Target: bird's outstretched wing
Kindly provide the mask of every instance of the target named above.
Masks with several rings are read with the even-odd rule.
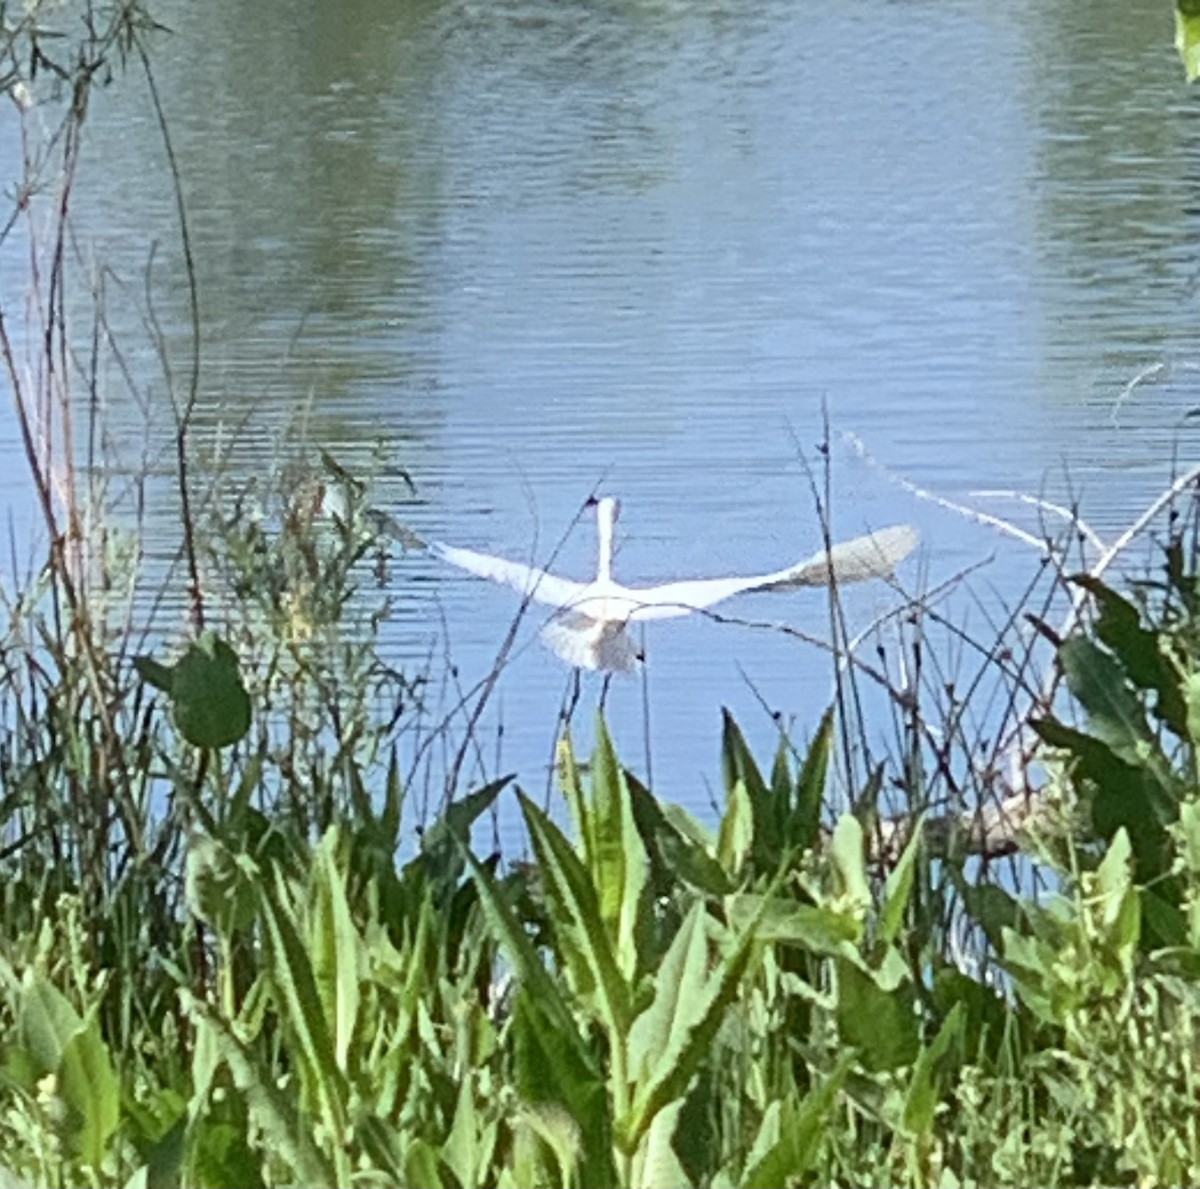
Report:
[[[896,525],[884,528],[833,546],[828,553],[824,550],[794,567],[781,579],[770,584],[771,589],[785,589],[808,586],[824,586],[891,576],[896,565],[911,553],[920,540],[917,530],[909,525]]]
[[[540,603],[557,608],[568,607],[578,602],[586,588],[584,584],[561,578],[540,569],[505,559],[433,541],[430,548],[446,561],[477,576],[512,587],[520,593]]]
[[[656,619],[676,617],[711,607],[735,595],[756,590],[776,590],[846,583],[890,576],[897,564],[912,551],[920,538],[915,529],[907,525],[888,527],[834,546],[782,571],[766,575],[674,582],[651,588],[627,590],[628,597],[642,602],[631,612],[629,619]]]

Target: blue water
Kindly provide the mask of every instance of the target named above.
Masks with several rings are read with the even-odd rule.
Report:
[[[814,482],[841,537],[902,520],[920,527],[924,546],[900,574],[909,594],[973,571],[945,608],[981,634],[1032,579],[1038,551],[915,495],[892,479],[1038,527],[1037,510],[973,491],[1001,488],[1079,504],[1091,524],[1111,538],[1197,453],[1191,410],[1199,405],[1196,94],[1185,89],[1162,4],[926,3],[597,3],[573,2],[360,4],[335,18],[274,0],[255,10],[226,1],[168,5],[155,66],[181,168],[199,267],[204,354],[196,445],[231,439],[230,484],[280,456],[283,428],[303,419],[310,438],[363,471],[377,450],[410,473],[419,495],[385,476],[376,498],[421,534],[518,558],[548,558],[580,578],[595,564],[590,523],[566,532],[594,489],[623,498],[618,574],[628,582],[774,570],[819,546]],[[730,707],[765,754],[774,744],[776,711],[803,739],[832,695],[832,667],[822,651],[778,631],[696,619],[649,626],[645,680],[617,680],[607,701],[621,753],[665,794],[708,816],[717,787],[720,708]],[[151,289],[170,352],[185,359],[189,325],[169,178],[142,87],[133,75],[97,99],[76,212],[81,237],[129,286],[109,299],[150,408],[149,424],[114,368],[108,372],[109,414],[131,455],[164,464],[170,424],[161,373],[145,340],[144,273],[157,241]],[[394,563],[388,654],[412,666],[449,656],[465,689],[490,671],[518,600],[413,552]],[[529,621],[481,719],[486,758],[472,774],[514,769],[528,788],[543,789],[569,673],[537,644]],[[817,593],[747,596],[728,613],[827,638],[830,611]],[[906,596],[879,584],[844,592],[852,631],[895,609]],[[175,548],[175,515],[164,484],[151,511],[152,554]],[[7,301],[22,290],[22,255],[5,244],[0,282]],[[1,482],[13,507],[25,500],[15,460]],[[0,454],[13,461],[15,434],[0,420]],[[583,691],[581,735],[599,689],[590,681]],[[887,474],[845,444],[855,433]],[[829,422],[829,479],[820,449]]]

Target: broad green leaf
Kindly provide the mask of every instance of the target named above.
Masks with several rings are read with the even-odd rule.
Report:
[[[384,805],[378,819],[381,841],[389,850],[394,850],[399,840],[404,798],[404,790],[400,772],[399,759],[397,749],[393,746],[391,753],[385,787]]]
[[[915,872],[915,862],[919,849],[924,819],[922,815],[913,825],[911,836],[899,861],[889,874],[884,887],[878,930],[880,940],[889,945],[895,940],[899,932],[910,895]]]
[[[185,892],[189,910],[228,941],[238,931],[247,927],[255,917],[259,902],[258,886],[261,881],[261,871],[248,855],[233,853],[221,842],[197,830],[190,835],[185,865]]]
[[[626,774],[634,817],[648,852],[662,864],[661,879],[673,887],[680,880],[707,894],[720,896],[732,891],[734,884],[710,851],[700,827],[681,807],[660,802],[645,786]]]
[[[1184,67],[1187,81],[1192,84],[1200,75],[1200,7],[1195,0],[1176,0],[1175,23],[1175,45]]]
[[[1066,993],[1058,974],[1059,951],[1055,945],[1035,936],[1027,937],[1005,928],[1002,961],[1012,978],[1017,995],[1036,1017],[1046,1023],[1061,1025],[1068,1013],[1081,1003],[1088,993],[1088,989],[1077,983]]]
[[[747,1161],[747,1167],[740,1184],[743,1189],[776,1189],[780,1186],[803,1183],[814,1167],[829,1125],[829,1119],[844,1081],[853,1063],[853,1054],[844,1054],[831,1074],[797,1103],[794,1092],[785,1099],[773,1101],[769,1106]]]
[[[1124,762],[1104,740],[1049,719],[1033,719],[1030,724],[1045,742],[1070,753],[1077,765],[1076,777],[1084,777],[1092,786],[1091,807],[1094,827],[1103,838],[1110,839],[1122,825],[1128,830],[1137,860],[1136,876],[1139,883],[1160,877],[1169,865],[1164,827],[1174,821],[1178,811],[1178,798],[1182,791],[1173,781],[1165,787],[1152,768]]]
[[[633,1183],[641,1189],[690,1189],[691,1183],[676,1154],[673,1142],[678,1125],[683,1100],[676,1100],[658,1113],[638,1148],[633,1161]]]
[[[706,915],[702,900],[696,898],[676,933],[654,977],[654,995],[648,1006],[635,1019],[629,1032],[627,1049],[630,1078],[636,1084],[645,1084],[663,1063],[666,1052],[682,1049],[689,1029],[702,1017],[708,970]]]
[[[135,668],[143,681],[162,692],[170,695],[173,689],[174,667],[164,665],[148,655],[140,655],[133,658]]]
[[[582,862],[558,829],[534,803],[522,794],[517,795],[538,860],[539,869],[551,908],[551,923],[567,962],[575,968],[576,984],[586,988],[594,987],[598,993],[600,1014],[609,1035],[610,1044],[622,1044],[629,1026],[630,1010],[630,991],[618,967],[614,945],[600,915],[599,897]]]
[[[248,732],[251,720],[251,708],[249,696],[241,680],[236,653],[225,641],[211,632],[203,632],[189,647],[173,670],[170,691],[176,725],[186,740],[195,746],[205,748],[222,748],[237,742]]]
[[[969,914],[982,928],[989,942],[998,953],[1001,949],[1003,928],[1017,928],[1021,904],[1008,892],[994,883],[970,883],[955,880]]]
[[[343,1126],[348,1087],[337,1059],[329,1021],[325,1015],[312,961],[287,906],[294,898],[282,872],[276,868],[274,886],[269,883],[261,890],[261,909],[269,971],[281,1018],[291,1036],[293,1053],[305,1075],[306,1089],[329,1115],[329,1123],[339,1135]]]
[[[918,1020],[915,1010],[915,995],[910,981],[897,982],[893,975],[882,979],[880,973],[862,969],[858,964],[847,959],[838,959],[837,964],[837,1015],[839,1034],[843,1042],[857,1049],[864,1066],[872,1072],[891,1070],[911,1063],[917,1055],[919,1044]]]
[[[750,967],[755,947],[755,922],[735,936],[725,956],[708,980],[698,1002],[689,997],[679,999],[680,1006],[695,1022],[682,1027],[683,1018],[672,1020],[667,1047],[648,1080],[638,1086],[628,1118],[617,1122],[618,1143],[627,1151],[634,1151],[657,1114],[676,1099],[683,1096],[693,1076],[708,1053],[729,1005],[739,997],[743,980]]]
[[[835,825],[830,852],[840,884],[840,895],[851,910],[864,913],[872,901],[866,872],[863,827],[855,815],[843,814]]]
[[[489,809],[500,793],[512,781],[513,777],[510,773],[452,802],[441,816],[423,835],[421,841],[422,852],[428,855],[440,852],[456,853],[456,849],[451,847],[451,839],[458,839],[469,843],[471,831],[477,819]]]
[[[796,793],[788,825],[787,837],[788,845],[805,852],[815,846],[819,838],[821,812],[823,807],[828,768],[833,742],[834,710],[832,706],[826,710],[806,755],[796,783]]]
[[[1076,636],[1063,642],[1058,649],[1058,655],[1070,688],[1087,711],[1089,725],[1094,735],[1109,745],[1122,761],[1145,770],[1165,792],[1172,789],[1176,782],[1170,764],[1149,730],[1141,702],[1130,686],[1128,676],[1121,664],[1086,637]],[[1178,800],[1177,792],[1171,799]]]
[[[567,802],[572,825],[578,837],[589,868],[594,867],[595,841],[593,837],[593,816],[588,810],[579,766],[569,733],[564,733],[556,745],[556,764],[560,786]]]
[[[860,942],[863,932],[862,915],[854,911],[841,911],[827,905],[813,905],[800,903],[786,896],[766,896],[754,893],[740,893],[728,897],[725,903],[730,925],[735,928],[747,927],[751,921],[757,921],[756,938],[765,944],[798,946],[812,953],[831,956],[843,953],[845,945]]]
[[[739,783],[749,804],[752,827],[752,840],[750,851],[759,874],[774,875],[787,841],[785,834],[787,802],[774,796],[770,787],[766,784],[741,731],[728,709],[723,711],[722,767],[727,795],[732,800]]]
[[[961,1007],[964,1019],[961,1052],[985,1067],[1001,1053],[1008,1037],[1018,1035],[1022,1014],[1010,1006],[994,988],[969,976],[954,966],[943,965],[935,972],[933,984],[933,1004],[944,1019],[957,1007]],[[998,939],[996,953],[1000,952]]]
[[[481,904],[494,933],[505,950],[523,989],[540,1012],[547,1016],[557,1031],[568,1043],[574,1061],[584,1068],[595,1070],[594,1060],[576,1025],[571,1011],[560,989],[560,984],[551,977],[523,926],[505,900],[493,876],[474,855],[464,841],[460,841],[460,848],[479,890]]]
[[[424,1189],[443,1189],[444,1181],[442,1175],[441,1163],[434,1146],[420,1137],[415,1137],[409,1141],[405,1155],[406,1184]]]
[[[1131,845],[1127,832],[1121,828],[1114,837],[1105,856],[1096,872],[1095,880],[1096,910],[1111,957],[1118,962],[1123,970],[1131,971],[1140,933],[1141,917],[1141,902],[1133,883],[1131,865]]]
[[[732,879],[739,876],[752,849],[754,838],[753,808],[744,782],[737,779],[729,792],[726,807],[720,823],[717,842],[717,858],[720,866]]]
[[[474,1078],[465,1071],[461,1080],[451,1128],[442,1147],[442,1157],[461,1185],[473,1186],[478,1183],[480,1171],[480,1152],[477,1141],[481,1128],[481,1121],[475,1105],[475,1093]]]
[[[250,1112],[261,1132],[263,1142],[289,1165],[293,1184],[333,1186],[339,1183],[334,1169],[313,1142],[311,1135],[311,1122],[305,1121],[277,1087],[269,1067],[263,1068],[261,1056],[247,1047],[211,1008],[185,989],[178,992],[186,1010],[198,1026],[202,1025],[210,1031],[214,1045],[228,1068],[234,1084],[246,1097]]]
[[[938,1074],[948,1051],[952,1045],[960,1043],[964,1032],[966,1016],[964,1005],[960,1002],[955,1004],[943,1022],[932,1042],[921,1049],[914,1066],[905,1098],[902,1123],[909,1134],[915,1136],[926,1136],[930,1133],[939,1099]]]
[[[616,1185],[613,1163],[612,1128],[609,1091],[592,1055],[582,1047],[573,1024],[567,1021],[566,1030],[524,986],[518,993],[511,1024],[517,1090],[526,1104],[536,1104],[544,1114],[546,1105],[557,1105],[566,1111],[578,1133],[579,1171],[577,1185]]]
[[[565,1187],[576,1183],[576,1172],[583,1154],[579,1129],[572,1118],[554,1104],[532,1104],[521,1111],[520,1120],[530,1131],[540,1139],[557,1164],[557,1182]],[[539,1158],[534,1162],[545,1167],[545,1161]],[[546,1167],[544,1175],[552,1172]],[[534,1183],[541,1183],[541,1177]]]
[[[1162,654],[1159,633],[1143,626],[1138,608],[1130,601],[1092,575],[1081,574],[1073,577],[1071,581],[1087,590],[1095,599],[1099,612],[1095,627],[1096,636],[1112,650],[1133,682],[1141,688],[1157,693],[1157,712],[1179,738],[1185,737],[1186,724],[1178,677],[1173,667]]]
[[[638,969],[639,918],[644,909],[643,894],[648,878],[648,863],[644,845],[634,820],[629,790],[603,719],[597,716],[597,739],[592,761],[592,835],[594,850],[591,856],[591,871],[598,897],[601,917],[613,941],[617,964],[625,979],[632,981]]]
[[[349,1055],[358,1018],[361,997],[360,986],[365,962],[362,941],[352,919],[344,881],[336,860],[338,830],[332,826],[316,849],[311,893],[313,900],[309,932],[313,974],[324,1017],[332,1026],[335,1059],[342,1072],[349,1073]]]
[[[109,1142],[120,1120],[120,1085],[99,1028],[95,1006],[82,1018],[66,997],[43,976],[28,970],[23,978],[19,1010],[20,1036],[43,1074],[55,1075],[55,1092],[66,1109],[59,1130],[64,1141],[83,1163],[99,1172]]]
[[[1120,913],[1120,902],[1132,886],[1130,863],[1131,849],[1128,833],[1121,828],[1114,836],[1102,861],[1096,872],[1096,890],[1102,901],[1102,919],[1109,925],[1115,922]]]
[[[792,777],[789,742],[786,736],[782,732],[777,744],[769,781],[769,786],[773,797],[777,800],[787,803],[792,794],[794,781]]]

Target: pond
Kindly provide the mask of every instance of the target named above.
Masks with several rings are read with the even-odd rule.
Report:
[[[594,532],[586,516],[567,533],[593,490],[622,497],[617,573],[628,582],[771,571],[815,550],[822,539],[811,482],[828,500],[837,537],[904,521],[921,529],[921,552],[900,569],[909,593],[973,570],[955,605],[982,630],[1027,587],[1037,551],[916,495],[894,478],[1040,529],[1037,509],[977,491],[1020,491],[1079,506],[1102,535],[1122,529],[1197,451],[1200,125],[1171,43],[1170,6],[1154,2],[802,2],[798,0],[369,0],[341,5],[163,3],[154,66],[187,198],[204,330],[197,445],[231,440],[229,483],[263,471],[295,424],[352,470],[369,471],[379,453],[415,481],[384,474],[375,499],[421,535],[512,557],[545,561],[578,578],[594,566]],[[695,617],[647,627],[645,679],[617,679],[607,701],[622,755],[664,794],[704,814],[717,793],[720,708],[728,705],[767,754],[780,716],[803,739],[832,695],[828,658],[792,635]],[[168,349],[185,359],[191,327],[170,176],[142,81],[132,75],[96,97],[75,211],[89,254],[112,269],[111,316],[150,405],[150,422],[114,377],[109,417],[132,462],[166,463],[171,417],[140,305],[147,270]],[[413,666],[431,657],[466,690],[491,669],[519,600],[413,551],[394,560],[388,651]],[[515,770],[532,790],[543,788],[569,672],[537,643],[530,616],[481,721],[488,771]],[[746,595],[728,614],[827,637],[830,609],[818,592]],[[878,582],[843,592],[852,632],[902,604],[901,594]],[[10,409],[0,423],[5,495],[13,507],[28,501]],[[178,543],[177,515],[167,499],[151,513],[152,552],[169,555]],[[9,301],[26,281],[10,252],[0,282]],[[590,681],[582,693],[582,736],[600,689]],[[5,113],[0,144],[13,147],[13,119]],[[829,421],[828,488],[821,451]]]

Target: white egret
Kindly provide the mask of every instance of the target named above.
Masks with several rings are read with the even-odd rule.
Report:
[[[613,530],[621,508],[616,498],[608,497],[588,501],[596,505],[599,549],[596,578],[586,583],[570,580],[529,565],[437,542],[430,546],[441,558],[475,575],[514,588],[526,598],[554,608],[556,613],[542,631],[543,642],[563,660],[580,669],[633,672],[642,654],[627,632],[631,622],[678,617],[704,610],[735,595],[757,590],[778,590],[852,582],[891,575],[895,565],[910,553],[919,539],[915,529],[907,525],[891,526],[834,546],[788,568],[765,575],[687,580],[640,588],[624,586],[612,577]]]

